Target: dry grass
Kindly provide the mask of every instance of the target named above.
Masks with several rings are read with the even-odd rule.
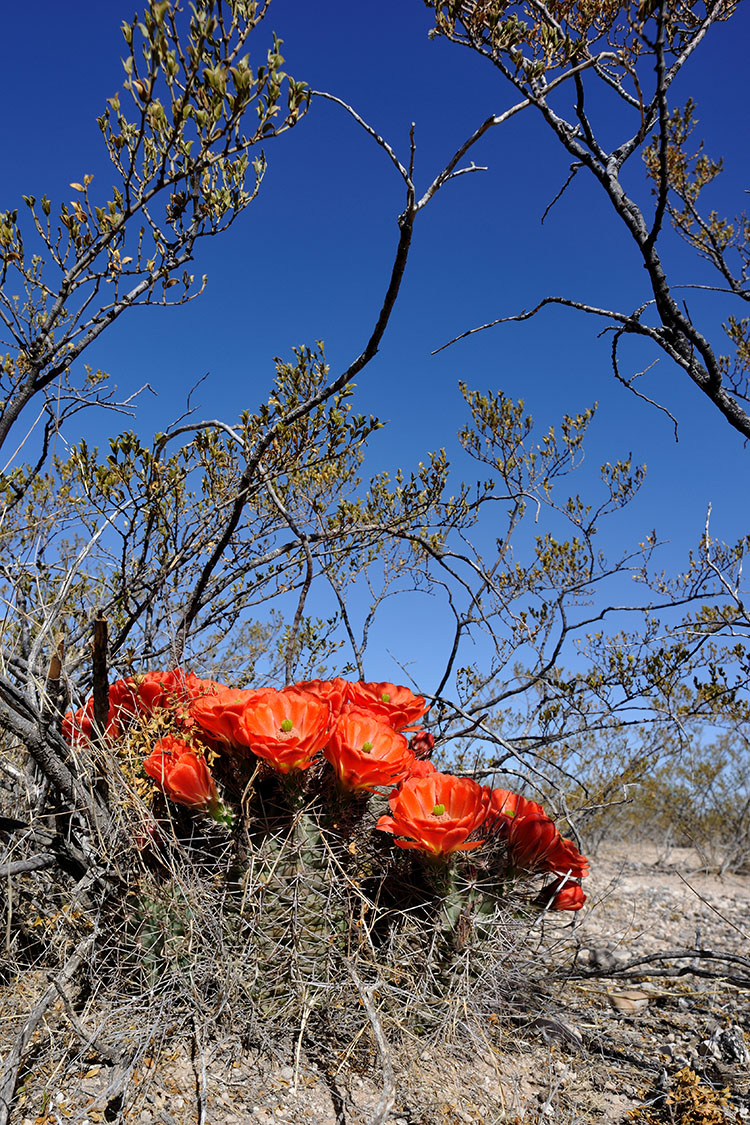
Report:
[[[26,1046],[15,1089],[12,1121],[28,1125],[101,1121],[213,1125],[282,1120],[317,1125],[558,1122],[562,1125],[625,1120],[629,1109],[656,1104],[660,1074],[675,1075],[687,1061],[699,1068],[706,1088],[730,1086],[727,1121],[747,1104],[747,1068],[738,1064],[730,1075],[721,1059],[698,1054],[713,1025],[748,1026],[750,992],[719,975],[627,979],[648,994],[645,1010],[629,1015],[613,1007],[616,978],[576,979],[585,945],[610,948],[623,961],[651,930],[664,949],[666,871],[651,864],[649,888],[638,887],[633,855],[594,864],[594,910],[582,919],[546,916],[523,906],[523,887],[490,893],[479,861],[465,862],[462,879],[452,889],[414,853],[395,854],[387,839],[373,844],[372,813],[348,805],[324,816],[316,793],[307,804],[258,779],[245,801],[253,810],[229,831],[152,797],[131,771],[111,769],[110,806],[116,810],[115,835],[102,864],[85,872],[67,860],[5,881],[3,927],[5,954],[1,983],[3,1068],[39,1000],[53,993]],[[39,848],[40,833],[82,842],[74,821],[48,815],[9,837],[7,862]],[[687,900],[715,919],[709,907],[684,884],[698,881],[687,871],[671,913],[687,919]],[[735,921],[717,932],[721,949],[742,948]],[[84,959],[70,979],[54,987],[77,949]]]

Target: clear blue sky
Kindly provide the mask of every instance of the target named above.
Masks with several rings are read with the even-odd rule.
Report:
[[[547,311],[531,324],[496,327],[433,357],[430,351],[466,328],[531,305],[548,292],[629,310],[648,297],[641,267],[593,185],[580,177],[541,227],[540,216],[567,176],[568,162],[539,123],[527,112],[487,136],[472,156],[490,169],[451,183],[419,218],[403,293],[380,355],[359,380],[357,406],[391,421],[372,446],[371,470],[410,466],[435,446],[455,447],[455,431],[462,420],[458,381],[524,398],[542,427],[599,400],[601,408],[587,447],[590,468],[628,454],[648,464],[648,483],[629,513],[612,528],[613,543],[641,537],[655,526],[671,542],[664,565],[679,565],[700,534],[711,502],[714,534],[731,540],[747,530],[747,451],[741,439],[690,384],[662,360],[644,388],[678,415],[681,441],[675,446],[671,422],[615,384],[609,368],[609,337],[596,339],[601,325],[572,312]],[[138,311],[113,326],[87,358],[108,370],[123,391],[149,382],[159,397],[146,396],[136,426],[143,432],[164,428],[180,409],[183,393],[207,373],[201,394],[206,416],[233,417],[266,399],[275,355],[289,356],[292,346],[323,338],[334,371],[348,364],[367,341],[388,278],[403,198],[401,181],[382,154],[336,106],[317,102],[301,125],[267,148],[269,168],[259,199],[227,235],[199,248],[195,272],[209,274],[207,295],[184,309]],[[409,123],[416,122],[418,184],[426,185],[459,144],[485,117],[517,101],[488,63],[444,42],[428,40],[429,13],[420,0],[384,0],[379,6],[343,0],[274,0],[265,28],[280,33],[288,72],[351,103],[407,160]],[[120,22],[135,10],[114,0],[40,1],[8,6],[3,15],[0,207],[21,207],[20,193],[71,199],[70,183],[92,172],[103,197],[111,182],[95,117],[122,83]],[[693,95],[708,153],[725,155],[726,172],[711,201],[731,214],[744,206],[748,147],[745,65],[750,31],[749,6],[741,4],[732,23],[714,30],[686,69],[676,96]],[[716,297],[700,304],[691,296],[691,313],[711,331],[733,310]],[[688,260],[676,246],[674,280],[681,280]],[[655,356],[628,350],[636,370]]]

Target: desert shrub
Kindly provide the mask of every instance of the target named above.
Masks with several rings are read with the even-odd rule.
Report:
[[[651,1108],[641,1108],[628,1113],[628,1119],[640,1125],[723,1125],[731,1119],[727,1113],[730,1098],[728,1089],[716,1090],[710,1086],[687,1066],[674,1075],[669,1085],[669,1092],[659,1099],[659,1104]]]

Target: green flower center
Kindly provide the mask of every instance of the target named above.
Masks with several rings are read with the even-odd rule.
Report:
[[[437,804],[433,807],[432,814],[435,816],[442,816],[445,812],[445,804]]]
[[[372,752],[373,748],[373,744],[369,741],[365,741],[362,746],[362,751],[368,754]]]
[[[381,694],[381,700],[386,703],[390,702],[390,694],[385,692]]]
[[[281,722],[280,728],[282,732],[287,733],[291,732],[293,729],[293,723],[290,719],[286,719]]]

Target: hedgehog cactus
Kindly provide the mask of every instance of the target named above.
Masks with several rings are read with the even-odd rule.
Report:
[[[298,780],[293,775],[282,782],[287,806],[285,816],[280,805],[274,806],[272,815],[252,821],[249,833],[249,865],[255,877],[244,898],[243,914],[253,934],[253,961],[259,968],[252,991],[264,1010],[277,1011],[282,998],[288,1002],[292,984],[296,989],[331,978],[333,961],[346,952],[350,923],[345,899],[346,891],[336,869],[336,854],[342,849],[323,822],[325,818],[319,804],[304,803]]]
[[[192,911],[175,882],[171,882],[145,890],[134,898],[130,922],[139,952],[139,960],[149,987],[153,987],[167,972],[186,963],[188,935],[192,916]]]

